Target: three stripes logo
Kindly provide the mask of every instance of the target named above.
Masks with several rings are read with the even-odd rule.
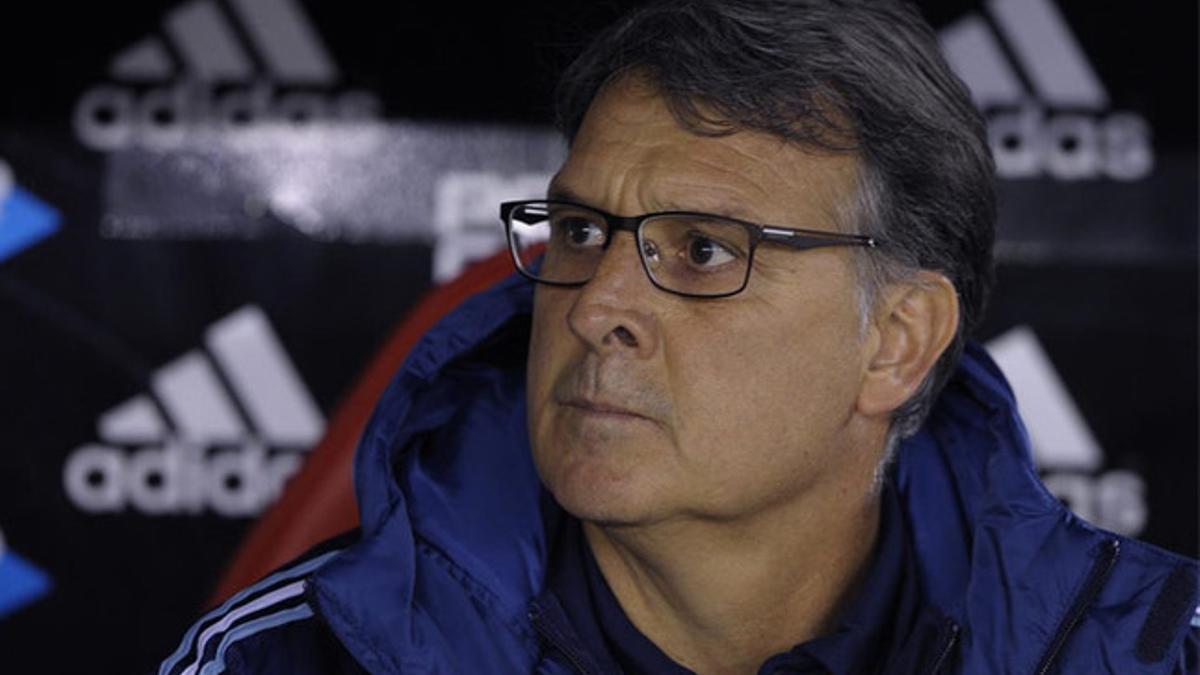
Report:
[[[226,653],[238,642],[249,639],[258,634],[291,623],[309,620],[315,615],[306,598],[306,577],[340,553],[340,549],[323,552],[272,574],[234,595],[220,606],[206,614],[188,629],[177,649],[159,666],[158,675],[191,675],[226,672]]]
[[[198,131],[245,129],[267,124],[309,125],[316,122],[361,123],[379,118],[380,102],[373,93],[357,90],[334,92],[342,75],[296,0],[228,0],[229,16],[215,0],[194,0],[169,12],[163,21],[163,35],[146,37],[116,55],[110,64],[109,75],[121,85],[105,84],[91,88],[78,100],[72,120],[81,143],[103,152],[132,146],[173,147]]]
[[[1011,179],[1033,178],[1047,175],[1066,181],[1102,178],[1126,181],[1139,180],[1151,174],[1155,163],[1149,126],[1143,117],[1129,112],[1111,112],[1109,95],[1060,12],[1050,0],[988,0],[986,14],[972,14],[958,20],[940,31],[941,46],[949,64],[968,86],[977,105],[988,114],[990,140],[1000,177]]]
[[[204,349],[193,350],[160,368],[153,374],[150,394],[137,395],[101,415],[97,424],[100,442],[76,448],[65,464],[63,477],[66,494],[79,509],[92,513],[119,512],[127,507],[149,515],[199,514],[209,510],[226,517],[256,516],[277,497],[284,483],[300,467],[305,453],[322,435],[325,422],[264,314],[258,307],[246,306],[208,328]]]

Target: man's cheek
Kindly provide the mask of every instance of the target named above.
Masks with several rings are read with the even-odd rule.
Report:
[[[532,322],[527,370],[527,374],[531,405],[545,400],[545,393],[549,389],[550,371],[554,362],[553,343],[550,337],[546,322],[545,312],[538,302],[535,306]]]

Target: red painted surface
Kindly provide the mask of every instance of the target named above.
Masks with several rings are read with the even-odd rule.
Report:
[[[508,251],[504,251],[471,266],[457,279],[431,290],[397,327],[367,368],[331,420],[322,439],[312,451],[300,472],[289,481],[281,497],[255,524],[227,568],[210,599],[210,604],[215,605],[323,540],[357,526],[359,517],[352,484],[353,456],[360,436],[375,405],[390,380],[417,341],[441,318],[465,299],[493,284],[514,271]]]

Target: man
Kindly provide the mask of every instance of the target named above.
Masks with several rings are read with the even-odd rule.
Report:
[[[331,544],[252,587],[197,623],[160,672],[597,673],[1003,673],[1196,672],[1187,625],[1198,597],[1195,562],[1095,529],[1073,517],[1037,483],[1011,393],[993,364],[964,337],[979,318],[989,289],[995,201],[983,125],[914,9],[889,2],[695,0],[649,5],[602,34],[566,73],[559,89],[560,120],[571,149],[543,200],[505,203],[501,211],[520,274],[464,305],[425,337],[391,385],[362,441],[356,464],[362,535]]]

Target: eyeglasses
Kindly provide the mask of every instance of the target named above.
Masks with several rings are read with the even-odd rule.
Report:
[[[760,242],[768,241],[801,250],[833,246],[878,247],[879,241],[869,236],[762,225],[723,216],[685,211],[670,211],[623,217],[564,200],[505,201],[500,207],[500,216],[505,225],[510,251],[519,273],[536,282],[558,286],[582,286],[592,279],[616,231],[634,232],[642,267],[656,288],[686,297],[715,298],[731,296],[743,290],[748,281],[755,251]]]

